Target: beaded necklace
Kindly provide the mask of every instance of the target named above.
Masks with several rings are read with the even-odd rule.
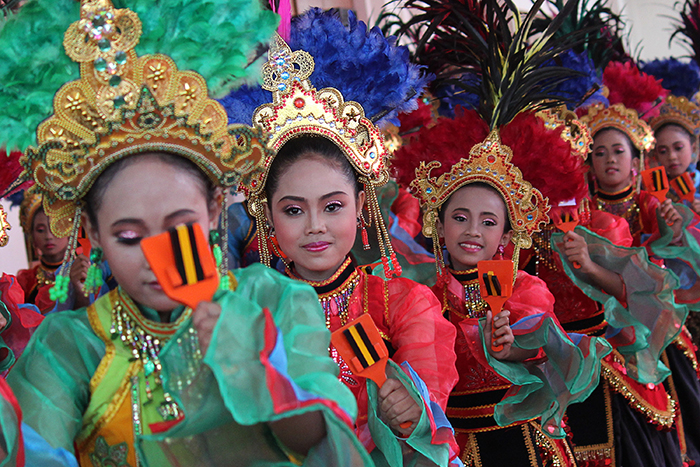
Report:
[[[163,347],[177,331],[182,323],[191,316],[192,312],[191,308],[187,308],[175,323],[155,323],[144,318],[132,300],[122,292],[120,288],[112,304],[110,332],[112,339],[120,339],[122,343],[132,354],[131,361],[140,360],[144,369],[145,380],[146,404],[153,401],[153,389],[162,386],[160,352]],[[202,357],[196,331],[192,327],[185,337],[186,343],[181,336],[177,342],[180,347],[186,346],[185,352],[188,356],[188,368],[193,375]],[[156,410],[164,420],[175,420],[181,416],[180,407],[165,390],[163,394],[164,400]],[[182,388],[183,374],[173,382],[178,388]],[[190,384],[192,375],[188,375],[186,383]]]
[[[54,285],[55,281],[53,277],[55,274],[55,272],[61,264],[61,262],[54,264],[46,262],[41,260],[36,272],[37,288],[48,285],[50,286]]]
[[[355,264],[348,256],[333,276],[326,280],[317,282],[304,280],[287,268],[287,275],[307,283],[313,287],[318,295],[321,306],[324,312],[326,327],[330,330],[338,329],[346,324],[349,318],[349,300],[360,281],[360,275]],[[355,387],[359,385],[358,381],[354,378],[350,369],[335,347],[329,346],[329,354],[339,367],[339,379],[348,386]]]
[[[460,282],[464,290],[464,304],[467,315],[462,318],[480,318],[486,315],[488,304],[482,299],[477,268],[464,271],[457,271],[450,269],[451,274]]]
[[[641,231],[640,210],[637,200],[637,195],[633,184],[621,191],[614,193],[607,193],[600,190],[596,193],[595,198],[596,205],[599,210],[607,212],[623,218],[628,222],[632,236],[634,237]]]

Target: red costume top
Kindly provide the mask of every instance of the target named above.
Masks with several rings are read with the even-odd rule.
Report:
[[[568,403],[585,398],[597,384],[599,367],[594,362],[610,351],[604,341],[586,338],[574,343],[561,328],[554,315],[554,298],[543,281],[522,271],[518,271],[512,295],[503,307],[510,311],[511,327],[517,343],[526,343],[524,348],[538,349],[537,355],[528,361],[534,367],[551,366],[549,370],[535,371],[523,387],[521,377],[526,366],[516,362],[499,362],[485,353],[479,320],[486,315],[487,305],[481,300],[476,269],[462,272],[453,271],[432,288],[442,303],[445,315],[457,329],[456,351],[459,380],[449,399],[447,414],[455,430],[460,450],[464,451],[471,434],[525,424],[542,416],[542,423],[551,434],[560,429],[561,418]],[[549,446],[540,446],[567,465],[573,461],[562,440],[549,440]],[[546,375],[549,371],[560,374],[563,379],[550,386]],[[558,392],[556,385],[567,388]]]
[[[17,276],[17,281],[25,292],[26,302],[36,305],[43,314],[45,314],[54,308],[55,301],[50,299],[49,291],[54,284],[55,276],[55,272],[62,263],[52,264],[40,262],[32,268],[18,271]]]
[[[327,327],[332,332],[364,313],[370,314],[387,345],[391,360],[400,365],[406,361],[427,386],[431,400],[444,410],[450,393],[457,380],[454,349],[455,329],[442,317],[440,304],[428,287],[404,278],[385,279],[367,274],[348,258],[331,278],[322,282],[304,281],[315,287],[326,316]],[[368,402],[367,385],[351,374],[347,365],[332,347],[331,356],[339,364],[340,378],[355,394],[358,404],[357,435],[370,452],[374,447],[368,427]],[[301,279],[289,273],[294,278]]]
[[[634,185],[631,186],[619,192],[613,193],[606,193],[599,190],[593,197],[593,205],[595,209],[606,212],[622,218],[627,221],[633,241],[633,246],[643,246],[642,235],[646,234],[653,235],[659,232],[656,214],[657,209],[660,203],[656,197],[645,191],[641,191],[637,192]]]

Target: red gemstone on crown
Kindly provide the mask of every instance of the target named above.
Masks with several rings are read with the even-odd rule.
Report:
[[[295,107],[300,109],[304,107],[305,103],[304,99],[302,98],[296,98],[294,101],[294,103]]]

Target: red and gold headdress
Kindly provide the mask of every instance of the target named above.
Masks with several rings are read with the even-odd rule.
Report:
[[[679,125],[696,138],[700,133],[700,108],[693,102],[684,97],[678,97],[671,95],[666,98],[664,103],[660,108],[659,115],[652,119],[649,123],[654,132],[666,124],[674,124]]]
[[[227,114],[218,102],[208,97],[207,84],[197,72],[180,70],[169,56],[157,54],[139,56],[134,49],[142,32],[141,22],[136,14],[127,9],[115,9],[109,0],[84,0],[81,5],[80,20],[73,23],[65,33],[64,44],[67,55],[80,64],[80,79],[66,83],[54,96],[54,114],[40,124],[37,130],[38,148],[29,148],[22,159],[24,178],[34,178],[36,191],[43,199],[44,210],[51,220],[51,230],[59,237],[71,237],[65,260],[74,253],[83,199],[102,172],[113,163],[126,157],[150,151],[160,151],[182,156],[192,161],[216,184],[226,189],[236,186],[249,177],[255,177],[269,153],[260,130],[244,125],[227,125]]]
[[[482,182],[494,187],[503,197],[513,230],[514,258],[516,262],[519,249],[531,247],[531,235],[548,222],[549,201],[536,185],[555,185],[565,193],[579,193],[585,182],[571,183],[565,177],[583,164],[583,154],[587,153],[590,140],[588,132],[574,131],[581,127],[564,124],[554,113],[536,113],[559,106],[564,100],[547,84],[555,73],[559,83],[574,72],[563,68],[548,71],[540,64],[555,62],[576,39],[565,33],[554,40],[557,29],[553,25],[529,44],[525,36],[539,12],[538,7],[533,8],[523,20],[514,6],[494,1],[486,1],[477,8],[456,1],[445,8],[460,10],[460,18],[470,24],[469,28],[451,24],[442,8],[432,10],[436,17],[432,20],[443,33],[437,35],[435,26],[423,29],[428,36],[421,38],[422,50],[434,50],[433,43],[444,50],[449,58],[437,60],[446,65],[438,70],[430,70],[453,83],[464,75],[453,76],[451,71],[477,77],[476,82],[463,87],[477,96],[478,110],[458,112],[454,119],[440,119],[434,127],[420,130],[408,145],[404,145],[395,153],[392,164],[399,183],[410,186],[425,210],[423,233],[433,238],[438,274],[442,274],[444,266],[436,225],[440,208],[455,191],[469,183]],[[568,2],[559,14],[565,16],[571,13],[575,2]],[[408,26],[418,27],[419,18],[409,20]],[[537,183],[524,176],[526,167]],[[504,27],[499,21],[512,22],[514,27]],[[432,17],[423,13],[424,22]],[[448,52],[456,47],[459,53]]]
[[[649,151],[653,148],[655,141],[652,130],[646,122],[640,118],[635,110],[626,108],[623,104],[619,103],[606,107],[603,104],[599,103],[590,107],[585,115],[579,119],[588,126],[593,137],[601,130],[612,128],[616,129],[627,135],[634,146],[641,152]]]
[[[268,54],[269,60],[263,67],[263,88],[273,92],[273,101],[257,108],[253,116],[253,123],[267,133],[267,146],[277,152],[286,142],[301,135],[317,135],[327,138],[338,146],[356,171],[367,195],[368,225],[374,223],[378,236],[379,245],[387,277],[400,274],[400,267],[391,246],[388,233],[380,212],[375,188],[386,183],[388,176],[387,158],[388,154],[382,133],[365,115],[363,108],[358,102],[346,101],[338,90],[333,88],[315,89],[308,79],[314,68],[314,61],[310,54],[302,50],[293,52],[280,36],[276,36]],[[257,220],[259,245],[263,262],[270,264],[270,255],[267,242],[268,231],[263,206],[266,201],[264,190],[269,169],[274,159],[274,153],[269,153],[264,162],[265,170],[250,177],[240,186],[248,197],[249,209]]]
[[[487,183],[494,188],[503,196],[514,232],[513,241],[518,248],[529,248],[531,244],[531,235],[550,220],[547,215],[549,208],[546,200],[539,191],[533,188],[531,184],[523,179],[521,171],[510,162],[513,156],[512,150],[501,142],[498,130],[492,130],[484,141],[473,146],[468,155],[452,166],[450,170],[438,176],[431,177],[431,171],[441,166],[441,162],[433,161],[427,163],[421,162],[415,173],[415,179],[411,184],[412,191],[419,199],[424,210],[424,219],[423,234],[436,240],[437,235],[435,226],[439,210],[454,192],[466,185],[477,182]]]

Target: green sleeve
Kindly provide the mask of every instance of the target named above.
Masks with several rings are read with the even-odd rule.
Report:
[[[177,339],[190,333],[191,323],[183,327],[161,352],[164,384],[180,405],[185,415],[184,420],[167,432],[144,437],[140,446],[141,452],[147,454],[153,441],[167,451],[177,449],[177,458],[181,465],[195,465],[203,452],[211,455],[218,450],[248,466],[248,459],[256,461],[250,465],[293,465],[265,423],[311,411],[320,411],[325,419],[327,436],[303,458],[303,466],[371,465],[371,460],[350,427],[356,415],[354,396],[337,378],[338,368],[328,354],[330,338],[316,294],[309,286],[289,279],[262,265],[255,265],[235,272],[238,286],[235,292],[218,292],[214,299],[223,308],[202,363],[194,378],[187,377],[191,360]],[[185,439],[173,444],[172,439]]]
[[[660,384],[670,373],[660,360],[661,353],[678,334],[688,313],[687,307],[676,303],[673,292],[678,286],[678,279],[671,271],[659,267],[649,261],[646,248],[618,246],[606,239],[580,226],[574,231],[585,238],[591,259],[600,266],[619,275],[625,284],[626,303],[622,303],[612,296],[605,293],[589,281],[586,275],[571,267],[569,261],[562,261],[566,274],[587,296],[603,305],[607,324],[606,337],[620,353],[625,356],[628,374],[643,384],[651,383]],[[552,235],[552,249],[558,253],[563,234],[557,233]]]
[[[23,420],[48,442],[53,448],[63,448],[70,452],[74,452],[74,440],[81,428],[83,415],[88,405],[90,394],[90,380],[105,353],[104,343],[93,332],[85,309],[74,311],[67,311],[47,316],[34,333],[21,357],[8,375],[7,380],[18,400],[23,412]]]

